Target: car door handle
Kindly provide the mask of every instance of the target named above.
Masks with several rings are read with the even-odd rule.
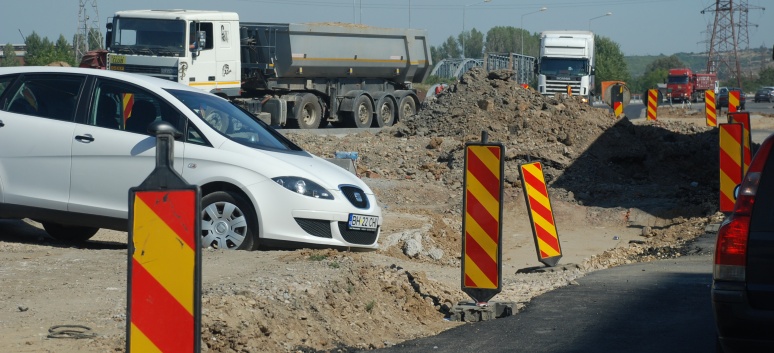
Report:
[[[84,135],[78,135],[74,138],[77,140],[81,142],[92,142],[95,140],[91,134],[88,134]]]

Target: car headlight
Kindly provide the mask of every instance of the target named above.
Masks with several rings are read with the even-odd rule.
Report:
[[[312,181],[301,177],[283,176],[272,178],[275,182],[287,189],[296,193],[307,196],[316,198],[332,200],[334,196],[324,188]]]

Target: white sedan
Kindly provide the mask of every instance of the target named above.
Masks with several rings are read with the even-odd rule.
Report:
[[[86,241],[101,228],[128,230],[128,189],[140,184],[156,166],[155,137],[148,132],[149,123],[159,120],[170,122],[183,135],[174,142],[174,168],[188,183],[198,185],[202,191],[202,245],[225,249],[253,250],[260,246],[323,247],[362,249],[376,249],[382,219],[381,210],[370,188],[350,172],[303,150],[262,122],[224,99],[177,83],[145,76],[100,70],[50,67],[0,68],[0,218],[29,218],[40,222],[53,238],[70,241]]]

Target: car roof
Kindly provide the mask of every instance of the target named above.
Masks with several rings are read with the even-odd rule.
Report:
[[[26,73],[24,74],[43,73],[57,73],[84,74],[103,77],[116,79],[140,85],[146,87],[158,87],[164,89],[170,89],[185,90],[203,93],[205,91],[175,82],[145,75],[115,71],[72,67],[42,66],[18,66],[16,67],[0,67],[0,75]]]

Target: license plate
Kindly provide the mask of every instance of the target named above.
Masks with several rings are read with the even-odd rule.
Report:
[[[379,218],[375,216],[370,216],[354,214],[349,214],[348,228],[352,230],[375,230],[377,227]]]
[[[110,63],[113,64],[126,64],[126,57],[122,55],[111,55],[110,58]]]

